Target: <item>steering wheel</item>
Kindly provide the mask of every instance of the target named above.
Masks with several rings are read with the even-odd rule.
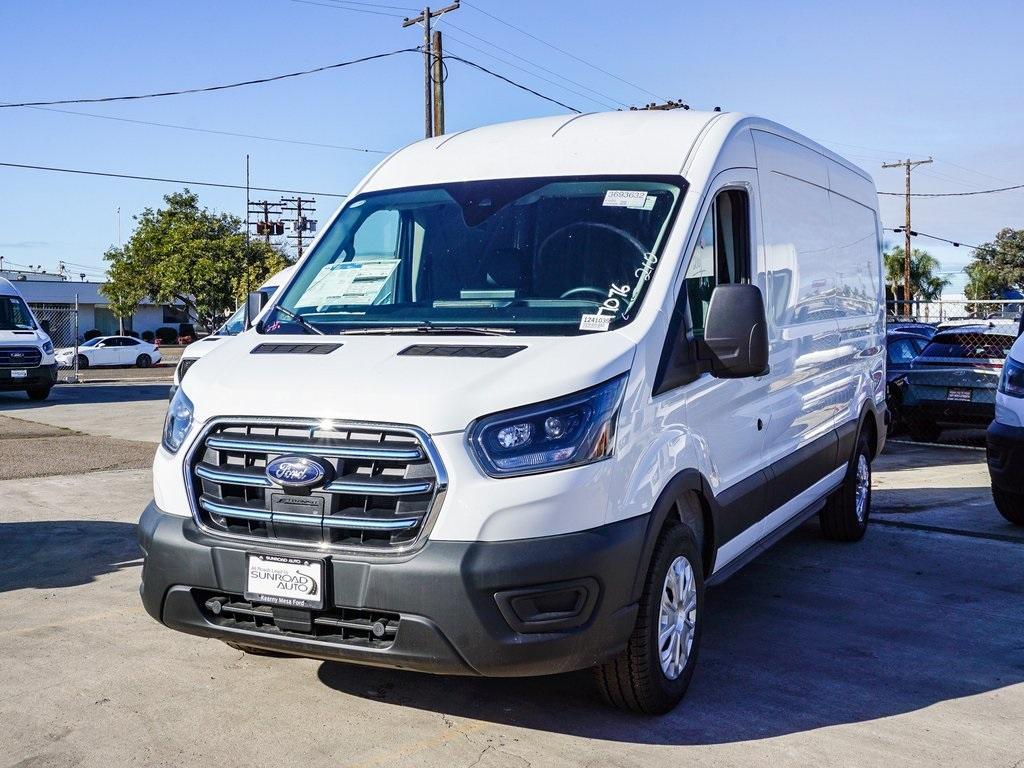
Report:
[[[639,240],[627,231],[609,224],[598,222],[584,222],[568,224],[550,233],[541,243],[538,249],[539,261],[544,262],[544,252],[553,238],[575,229],[592,228],[613,234],[623,239],[636,250],[639,258],[637,265],[643,264],[647,256],[647,250]],[[579,293],[595,294],[600,297],[599,301],[604,301],[607,297],[607,289],[602,289],[585,286],[580,286],[565,291],[560,298],[565,299]]]
[[[568,290],[561,294],[560,299],[567,299],[579,294],[593,294],[597,296],[597,302],[600,303],[604,301],[607,297],[608,291],[596,287],[580,286]]]

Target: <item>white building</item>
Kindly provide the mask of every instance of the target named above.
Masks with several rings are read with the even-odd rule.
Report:
[[[119,334],[119,320],[110,309],[107,298],[100,292],[103,282],[77,282],[54,275],[4,270],[0,275],[12,282],[41,322],[48,321],[51,336],[58,345],[73,343],[73,311],[77,303],[79,311],[78,333],[80,340],[87,331],[96,329],[103,335]],[[159,304],[146,297],[131,318],[124,320],[124,330],[141,334],[147,331],[155,332],[159,327],[171,327],[177,330],[182,322],[192,322],[185,307],[180,303],[171,305]]]

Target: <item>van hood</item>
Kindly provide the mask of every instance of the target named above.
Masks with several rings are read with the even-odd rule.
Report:
[[[230,338],[231,336],[209,335],[194,342],[185,347],[180,356],[181,359],[188,359],[197,360],[204,356],[215,348],[222,342]]]
[[[393,423],[417,426],[432,434],[461,431],[480,416],[565,395],[593,386],[630,369],[635,351],[634,341],[616,331],[573,337],[443,337],[436,335],[352,336],[260,336],[250,332],[220,343],[191,367],[182,387],[194,404],[196,420],[202,422],[216,416],[312,418]],[[339,344],[337,349],[327,354],[289,353],[283,348],[295,344]],[[454,356],[452,347],[500,347],[490,355]],[[413,346],[446,347],[444,356],[399,354]],[[277,353],[252,353],[260,344],[275,345]],[[499,358],[511,348],[522,348]]]
[[[13,331],[11,330],[0,330],[0,345],[8,346],[17,345],[27,345],[36,346],[47,340],[45,334],[32,330]]]

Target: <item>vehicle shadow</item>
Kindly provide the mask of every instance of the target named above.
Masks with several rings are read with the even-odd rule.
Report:
[[[91,583],[97,576],[141,565],[141,552],[137,543],[135,524],[106,521],[79,520],[28,522],[0,522],[0,593],[22,589],[55,589]]]
[[[55,386],[47,400],[39,402],[29,401],[23,392],[0,392],[0,408],[15,410],[35,409],[67,404],[96,404],[122,402],[167,401],[171,384],[82,384],[59,384]]]
[[[345,695],[501,724],[611,741],[662,745],[719,744],[766,738],[915,711],[940,702],[990,691],[1024,681],[1024,643],[1020,641],[1019,619],[1024,613],[1024,593],[1018,577],[1022,546],[997,542],[966,545],[955,537],[876,528],[857,546],[822,542],[816,523],[807,524],[726,583],[709,591],[703,648],[687,699],[673,712],[660,718],[646,718],[608,708],[598,699],[587,672],[533,679],[447,678],[326,662],[319,669],[320,681]]]

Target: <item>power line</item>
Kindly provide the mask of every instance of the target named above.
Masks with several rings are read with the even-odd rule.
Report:
[[[463,46],[476,51],[488,57],[533,77],[562,89],[580,97],[599,104],[603,107],[614,110],[614,106],[598,101],[584,93],[565,86],[557,82],[530,71],[508,60],[487,51],[466,41],[453,33],[449,32],[449,36],[457,41],[459,46]]]
[[[448,54],[445,58],[451,60],[457,61],[479,70],[524,91],[528,92],[542,99],[555,104],[571,111],[577,114],[582,114],[582,111],[512,80],[470,60],[457,56]]]
[[[912,236],[918,236],[944,242],[955,247],[964,247],[973,250],[979,251],[992,250],[990,246],[977,246],[933,235],[915,230],[912,230],[908,233]],[[904,233],[904,227],[897,227],[893,228],[884,228],[885,230],[897,233]]]
[[[135,100],[217,91],[283,80],[367,62],[409,52],[419,52],[419,48],[404,48],[301,71],[227,84],[134,95],[91,98],[66,99],[49,101],[39,101],[16,103],[0,103],[0,108],[31,107],[86,103],[98,103]]]
[[[606,102],[612,102],[622,107],[629,107],[626,103],[590,87],[562,75],[555,71],[542,66],[531,61],[527,58],[494,43],[483,37],[456,25],[446,18],[442,18],[440,23],[469,36],[495,49],[503,52],[540,70],[596,95],[600,97],[606,101],[595,100],[593,97],[582,94],[557,83],[552,83],[558,86],[610,108],[616,108]],[[461,41],[465,46],[474,47],[465,41]],[[482,49],[475,49],[496,58]]]
[[[380,8],[410,12],[418,12],[419,9],[409,6],[402,6],[390,5],[379,3],[364,2],[359,0],[330,0],[330,2],[343,3],[346,5],[350,5],[365,6],[373,8]]]
[[[314,142],[276,137],[263,136],[229,131],[188,126],[135,119],[47,107],[29,107],[30,109],[127,123],[227,136],[290,144],[376,154],[389,154],[384,150]]]
[[[933,193],[911,193],[911,197],[933,198],[970,196],[988,194],[998,193],[1020,189],[1024,189],[1024,184],[1016,185],[998,188],[973,191],[959,192]],[[898,193],[894,192],[878,192],[879,195],[896,196],[906,196],[903,192]]]
[[[546,46],[618,81],[656,98],[660,101],[666,101],[663,97],[641,86],[624,79],[607,70],[561,48],[511,23],[504,20],[472,3],[467,0],[462,0],[465,5],[522,34]]]
[[[316,2],[313,0],[290,0],[293,2],[341,10],[381,16],[402,18],[401,14],[390,13],[382,11],[378,11],[361,8],[348,7],[331,3]]]
[[[242,190],[247,189],[246,185],[155,177],[148,176],[95,171],[23,164],[0,162],[0,167],[6,167],[66,173],[93,176],[117,178],[196,186],[201,186]],[[317,195],[326,197],[347,198],[345,194],[321,192],[314,192],[275,188],[268,188],[249,186],[249,190],[290,194]]]

